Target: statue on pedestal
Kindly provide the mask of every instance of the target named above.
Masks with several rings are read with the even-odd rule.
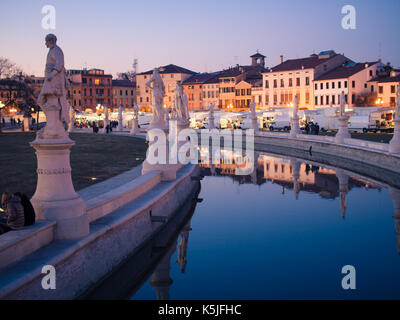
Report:
[[[162,79],[159,73],[159,69],[155,67],[152,77],[146,82],[146,86],[150,88],[152,93],[152,109],[153,117],[151,123],[153,125],[158,124],[165,125],[165,119],[163,110],[163,104],[165,93],[165,87]]]
[[[174,90],[175,94],[174,99],[174,104],[176,113],[176,117],[179,123],[180,122],[188,123],[189,119],[188,100],[186,95],[181,84],[181,81],[177,81],[177,86]]]
[[[59,117],[60,120],[66,124],[70,123],[69,110],[70,106],[66,98],[66,93],[68,84],[64,64],[64,54],[60,47],[56,46],[57,39],[54,34],[48,34],[45,39],[46,46],[49,50],[46,61],[45,72],[45,80],[39,95],[38,101],[46,114],[46,106],[56,103],[61,106]]]

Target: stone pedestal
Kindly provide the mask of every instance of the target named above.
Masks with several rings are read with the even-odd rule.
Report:
[[[25,132],[29,132],[30,130],[31,117],[24,116],[23,119],[23,131]]]
[[[118,111],[119,112],[118,115],[118,122],[117,131],[123,131],[123,120],[122,111],[122,107],[120,107]]]
[[[258,120],[255,116],[255,118],[252,118],[251,121],[251,126],[254,131],[254,132],[258,132],[259,131],[259,127]]]
[[[215,129],[215,120],[214,116],[210,116],[212,117],[209,117],[208,122],[208,129]]]
[[[291,123],[290,138],[294,138],[293,139],[297,137],[297,134],[300,134],[299,117],[297,116],[293,116],[291,119]]]
[[[389,144],[389,152],[392,153],[400,153],[400,116],[399,119],[396,113],[396,118],[398,118],[394,120],[394,134]]]
[[[139,133],[140,131],[138,125],[138,120],[136,117],[132,119],[132,127],[130,131],[131,136],[132,135],[135,135]]]
[[[166,181],[175,180],[177,170],[182,166],[176,162],[171,162],[169,158],[170,153],[175,152],[170,148],[169,139],[169,129],[165,128],[155,128],[153,127],[148,129],[147,134],[147,138],[149,142],[149,145],[146,158],[142,165],[142,174],[154,171],[161,171],[161,180]],[[156,145],[159,147],[156,155],[158,159],[162,159],[164,163],[154,163],[152,148]],[[156,141],[160,135],[162,131],[165,138],[160,140],[161,141]],[[177,148],[177,145],[172,147]],[[163,154],[159,155],[160,151]]]
[[[338,131],[335,137],[336,144],[337,143],[344,143],[344,139],[351,138],[351,136],[348,129],[348,116],[340,116],[338,119]]]
[[[42,108],[46,115],[47,123],[43,130],[39,131],[35,140],[29,144],[35,149],[38,162],[37,170],[38,178],[36,191],[31,200],[33,205],[38,219],[47,220],[57,221],[55,239],[70,239],[84,236],[89,233],[89,226],[85,203],[75,191],[72,183],[70,161],[70,148],[75,144],[68,136],[59,118],[59,112],[61,108],[55,100],[46,103]]]
[[[108,126],[106,125],[109,125],[108,111],[108,107],[105,107],[105,113],[104,126],[101,132],[103,133],[107,133],[106,127]]]

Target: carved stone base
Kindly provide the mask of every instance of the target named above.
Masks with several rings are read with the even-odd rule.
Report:
[[[348,129],[348,117],[346,116],[342,116],[338,118],[338,131],[335,137],[336,144],[337,143],[344,143],[344,140],[348,138],[351,138],[351,136]]]
[[[395,119],[394,122],[394,134],[389,144],[389,152],[392,153],[400,153],[400,119]]]
[[[135,117],[132,121],[132,127],[130,131],[130,134],[133,135],[137,134],[141,131],[140,130],[138,126],[138,121]]]
[[[153,129],[149,129],[147,133],[149,141],[154,141],[149,143],[149,149],[150,149],[153,144],[156,143],[160,146],[160,142],[155,141],[155,137],[160,130],[164,131],[165,138],[164,145],[165,154],[161,156],[165,163],[154,163],[148,159],[150,154],[149,150],[145,160],[142,165],[142,174],[145,174],[149,172],[156,171],[161,171],[161,180],[163,181],[176,180],[176,173],[181,167],[181,163],[170,162],[169,155],[171,150],[170,149],[168,138],[169,133],[168,129],[151,128]]]
[[[72,183],[70,161],[70,149],[75,143],[67,137],[64,139],[42,139],[38,138],[29,144],[35,149],[38,162],[38,168],[37,170],[38,178],[36,191],[31,201],[36,213],[38,219],[47,220],[52,220],[57,222],[55,239],[70,239],[84,236],[89,233],[89,226],[85,203],[75,191]]]
[[[292,138],[296,138],[298,133],[299,134],[300,134],[299,119],[298,117],[294,117],[292,118],[291,119],[291,124],[290,137]]]

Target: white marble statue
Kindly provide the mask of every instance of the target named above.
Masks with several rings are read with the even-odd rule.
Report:
[[[340,115],[341,117],[345,116],[345,98],[344,91],[341,92],[340,101]]]
[[[209,105],[209,117],[212,118],[210,117],[214,118],[214,103],[210,102]]]
[[[137,104],[134,104],[133,109],[134,113],[134,117],[137,119],[138,119],[139,113],[139,108]]]
[[[165,87],[162,79],[159,73],[159,69],[155,67],[152,77],[146,82],[146,86],[149,87],[152,93],[152,109],[153,117],[151,123],[162,123],[165,121],[164,117],[163,108],[163,104],[165,93]]]
[[[256,117],[256,108],[255,110],[256,105],[254,99],[251,102],[250,106],[251,118],[251,119],[255,119]]]
[[[48,34],[45,39],[46,46],[49,50],[46,61],[45,72],[45,80],[39,95],[38,100],[39,103],[42,107],[51,101],[58,101],[61,106],[60,117],[61,121],[67,124],[70,122],[69,111],[70,106],[66,98],[66,92],[68,84],[64,64],[64,54],[60,47],[56,46],[57,39],[54,34]]]
[[[174,90],[175,94],[174,99],[175,108],[177,120],[181,120],[185,121],[189,120],[188,100],[186,95],[181,84],[181,81],[177,81],[177,86]]]
[[[298,100],[297,95],[295,95],[293,102],[294,107],[293,110],[293,118],[297,118],[298,120],[299,101],[298,103]]]

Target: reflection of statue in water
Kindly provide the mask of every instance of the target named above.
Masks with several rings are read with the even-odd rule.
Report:
[[[188,101],[186,94],[184,92],[183,88],[181,84],[181,81],[177,81],[177,86],[174,90],[175,94],[174,98],[174,102],[177,119],[177,120],[181,120],[185,121],[189,120]]]
[[[159,73],[158,68],[155,68],[152,77],[146,82],[146,86],[150,88],[152,92],[152,107],[153,117],[151,123],[163,124],[165,121],[163,110],[163,102],[165,94],[165,87],[162,79]]]
[[[174,262],[179,264],[180,268],[180,272],[184,274],[187,262],[187,253],[189,236],[189,232],[192,230],[191,226],[191,222],[190,220],[182,231],[180,235],[181,235],[181,240],[178,245],[178,259],[174,261]]]
[[[45,71],[45,80],[39,95],[38,100],[39,104],[43,107],[47,104],[57,103],[61,106],[60,115],[60,120],[68,124],[70,120],[69,115],[69,110],[70,106],[66,98],[66,89],[68,84],[65,71],[64,62],[64,56],[61,48],[56,45],[57,39],[54,34],[48,34],[45,39],[46,46],[49,50],[47,57]],[[44,110],[46,112],[45,107]]]

